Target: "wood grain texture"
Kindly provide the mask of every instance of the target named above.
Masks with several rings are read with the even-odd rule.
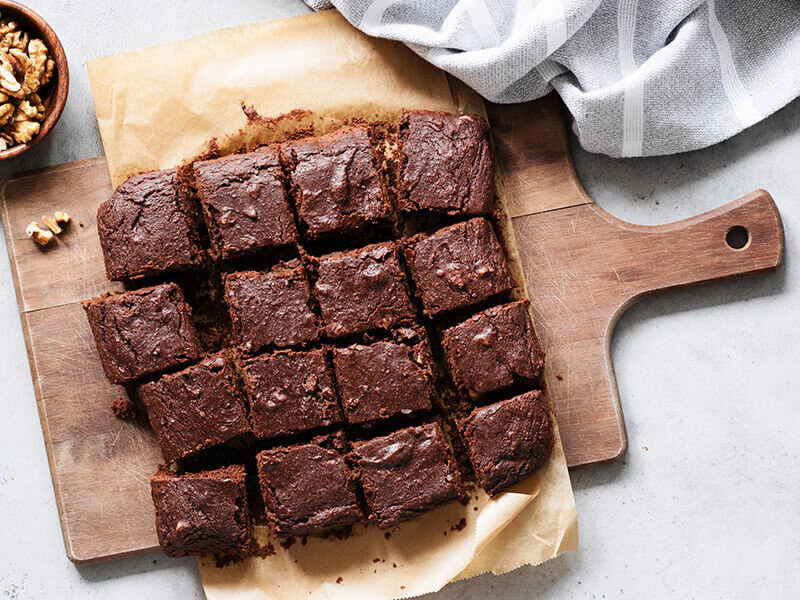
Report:
[[[638,298],[661,291],[774,270],[781,262],[783,240],[779,214],[766,192],[757,192],[705,215],[662,227],[642,227],[619,221],[598,208],[584,192],[573,171],[561,106],[552,97],[530,104],[505,107],[489,106],[500,170],[538,332],[548,356],[547,377],[569,465],[576,467],[611,461],[623,455],[627,442],[608,346],[613,328],[621,312]],[[151,551],[157,548],[148,479],[161,458],[153,435],[146,426],[118,421],[108,408],[125,390],[106,382],[79,301],[120,286],[106,282],[94,215],[98,206],[112,191],[103,157],[13,176],[2,183],[3,221],[41,420],[69,559],[82,564]],[[23,234],[28,222],[54,210],[67,210],[75,221],[50,247],[40,248]],[[725,246],[725,233],[731,225],[747,226],[752,239],[745,249],[736,251]]]

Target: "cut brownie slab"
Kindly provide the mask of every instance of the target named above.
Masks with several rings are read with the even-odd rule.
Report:
[[[179,475],[162,466],[151,478],[151,490],[156,512],[156,526],[159,543],[165,554],[172,557],[209,553],[225,555],[246,553],[253,547],[253,543],[246,488],[246,473],[244,467],[236,465],[212,471]]]
[[[202,263],[203,251],[199,243],[197,229],[200,221],[199,208],[195,206],[180,183],[176,169],[151,172],[131,177],[117,187],[110,199],[101,204],[97,213],[98,230],[108,278],[113,280],[135,278],[194,268]]]
[[[337,403],[331,375],[324,351],[319,348],[306,352],[286,351],[263,355],[249,361],[243,368],[242,375],[249,403],[251,423],[255,437],[266,439],[289,435],[341,422],[341,413]]]
[[[426,314],[432,316],[447,311],[469,306],[511,289],[514,284],[508,266],[506,257],[490,222],[483,218],[475,218],[468,221],[449,226],[430,234],[420,234],[410,239],[405,249],[406,259]]]
[[[335,527],[348,525],[361,521],[362,516],[355,493],[355,487],[346,468],[344,454],[345,450],[343,437],[339,435],[316,438],[307,444],[276,448],[260,452],[256,457],[261,488],[270,525],[275,535],[295,535],[316,533]]]
[[[162,285],[116,294],[108,294],[83,302],[104,371],[109,380],[114,383],[123,384],[141,377],[179,366],[199,358],[202,351],[192,323],[190,308],[186,303],[181,289],[174,282]]]
[[[174,374],[168,374],[155,381],[138,387],[138,395],[147,407],[149,420],[156,434],[164,459],[169,462],[184,458],[211,447],[228,442],[251,431],[245,412],[243,398],[235,383],[233,370],[224,354],[220,353],[206,358],[199,363]]]
[[[249,153],[232,155],[213,160],[196,162],[193,167],[199,195],[213,251],[219,258],[228,259],[254,253],[294,242],[297,236],[294,217],[285,195],[278,151],[271,147],[265,147]]]
[[[269,271],[249,271],[232,273],[224,276],[225,300],[229,308],[237,340],[243,352],[254,353],[266,348],[284,348],[316,340],[318,336],[317,319],[310,305],[311,299],[310,287],[303,268],[298,259],[277,265]]]
[[[367,129],[361,125],[337,131],[325,136],[304,139],[284,144],[282,150],[285,164],[290,173],[291,191],[301,223],[311,239],[316,239],[327,234],[353,232],[367,225],[387,221],[391,215],[391,206],[376,169]]]
[[[541,391],[530,391],[522,395],[487,406],[474,409],[461,423],[461,433],[471,462],[481,485],[491,495],[497,494],[531,475],[542,465],[552,452],[554,441],[549,409]]]
[[[442,342],[446,359],[455,382],[461,390],[474,394],[483,394],[518,383],[530,382],[539,376],[544,366],[544,356],[539,346],[527,309],[527,301],[518,301],[484,310],[466,321],[444,331],[442,335]]]
[[[427,341],[418,337],[413,345],[387,341],[382,341],[367,345],[357,344],[344,348],[336,348],[333,354],[334,366],[341,395],[342,405],[348,422],[358,424],[370,423],[402,414],[407,415],[421,411],[430,410],[433,393],[432,378],[432,360]]]
[[[388,528],[453,500],[460,498],[463,494],[462,482],[450,446],[438,424],[432,423],[423,426],[406,428],[385,436],[354,444],[351,456],[351,462],[361,484],[373,519],[379,528]]]
[[[438,112],[420,111],[402,112],[400,123],[401,162],[399,184],[399,206],[403,212],[427,211],[455,215],[478,215],[487,213],[491,210],[494,197],[494,184],[493,165],[488,142],[488,127],[484,119],[476,115],[456,115]]]
[[[336,338],[378,329],[389,329],[413,319],[414,312],[395,243],[385,242],[350,251],[332,253],[318,259],[318,277],[314,287],[314,292],[319,304],[327,335]]]

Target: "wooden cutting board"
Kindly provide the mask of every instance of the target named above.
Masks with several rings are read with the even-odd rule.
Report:
[[[614,461],[624,454],[628,443],[609,351],[612,330],[621,313],[637,299],[657,292],[776,270],[783,256],[783,230],[777,209],[767,192],[758,191],[701,216],[656,228],[631,225],[606,214],[585,194],[573,170],[561,104],[552,96],[529,104],[488,108],[513,225],[535,315],[537,331],[548,357],[547,377],[570,467],[582,467]],[[149,427],[117,420],[108,407],[126,392],[106,381],[79,301],[119,287],[106,281],[95,221],[96,207],[112,193],[104,158],[100,157],[12,176],[2,182],[2,216],[39,410],[68,556],[81,565],[151,551],[157,548],[148,480],[161,456]],[[54,210],[67,210],[75,222],[49,247],[39,248],[24,235],[28,222]],[[726,233],[733,227],[745,227],[750,240],[738,251],[726,244]]]

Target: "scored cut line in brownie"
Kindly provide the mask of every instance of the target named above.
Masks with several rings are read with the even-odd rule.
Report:
[[[325,235],[335,233],[350,233],[361,229],[366,225],[387,221],[392,213],[390,202],[375,166],[375,160],[366,127],[356,126],[339,130],[321,137],[312,137],[286,143],[282,147],[283,160],[289,173],[291,193],[301,222],[311,239],[317,239]]]
[[[275,147],[265,147],[245,154],[236,154],[213,160],[196,162],[193,167],[200,199],[213,250],[219,258],[228,259],[292,243],[297,237],[293,214],[285,196],[279,153]]]
[[[306,444],[283,447],[262,451],[256,457],[261,489],[267,511],[267,516],[273,533],[279,536],[313,534],[335,527],[348,525],[361,521],[363,517],[355,493],[354,484],[347,470],[344,457],[345,443],[341,434],[319,437]]]
[[[138,395],[147,408],[149,421],[156,434],[164,459],[169,462],[190,456],[204,450],[233,440],[251,431],[244,407],[244,399],[236,384],[233,370],[224,353],[205,358],[199,363],[176,373],[165,375],[153,382],[138,387]]]
[[[151,492],[156,511],[156,529],[160,545],[165,554],[173,558],[204,553],[245,555],[253,546],[246,486],[246,473],[243,466],[235,465],[218,470],[178,475],[162,465],[151,478]]]
[[[107,377],[112,383],[123,384],[139,378],[179,366],[199,358],[202,352],[191,317],[191,310],[185,301],[181,288],[172,282],[156,286],[122,293],[108,294],[82,302],[93,334],[102,366]]]
[[[460,424],[462,438],[479,482],[489,495],[494,495],[527,478],[542,466],[551,453],[554,445],[554,436],[549,408],[541,391],[536,390],[493,404],[475,409]]]
[[[483,394],[519,383],[531,382],[540,375],[544,366],[544,356],[540,349],[529,315],[527,301],[517,301],[505,305],[493,307],[478,313],[466,321],[442,332],[442,344],[446,360],[456,385],[463,391],[474,394]]]
[[[416,412],[430,410],[433,393],[432,359],[427,341],[418,339],[414,345],[385,341],[380,341],[369,345],[355,344],[345,348],[334,349],[333,360],[343,408],[348,422],[356,424],[366,424],[400,415],[409,415]]]
[[[131,279],[188,269],[197,268],[202,262],[204,254],[198,238],[198,228],[200,220],[199,209],[189,197],[188,192],[180,181],[175,168],[132,176],[116,188],[110,199],[103,202],[97,210],[98,233],[103,252],[107,275],[110,280]]]
[[[371,512],[371,519],[382,529],[388,528],[463,496],[462,481],[449,444],[438,424],[430,423],[422,426],[405,428],[388,435],[363,442],[354,443],[350,461],[363,489],[365,498]]]
[[[425,314],[432,317],[446,311],[467,307],[512,289],[514,285],[509,269],[505,253],[490,222],[483,218],[476,218],[452,225],[429,234],[419,234],[408,241],[405,247],[406,260],[416,287],[416,292],[422,301]]]
[[[317,318],[312,309],[310,286],[300,261],[293,260],[276,266],[268,271],[247,271],[228,274],[224,280],[225,296],[240,349],[245,353],[254,353],[267,348],[283,348],[313,341],[318,338]]]
[[[317,259],[317,278],[313,290],[318,301],[326,333],[331,339],[374,330],[386,330],[413,320],[414,312],[406,281],[399,259],[396,244],[389,242],[384,242],[345,252],[336,252]]]
[[[488,142],[488,126],[483,118],[477,115],[455,115],[441,112],[419,111],[404,111],[401,115],[399,127],[400,134],[401,160],[399,183],[399,206],[403,212],[427,211],[452,215],[478,215],[488,213],[492,207],[494,196],[494,180],[493,165]]]
[[[285,351],[259,356],[246,363],[242,370],[242,377],[249,403],[250,417],[254,435],[262,439],[269,439],[340,423],[342,419],[329,367],[323,349],[315,349],[307,352]]]

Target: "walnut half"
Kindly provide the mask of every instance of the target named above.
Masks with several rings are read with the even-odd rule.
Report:
[[[49,244],[52,240],[54,236],[53,232],[41,229],[36,221],[32,221],[26,228],[26,234],[38,244],[43,246]]]
[[[4,150],[15,145],[27,143],[40,132],[41,124],[45,115],[45,109],[38,92],[40,88],[49,82],[55,72],[55,63],[50,56],[49,50],[41,39],[31,39],[27,33],[20,30],[16,21],[0,18],[0,150]]]

